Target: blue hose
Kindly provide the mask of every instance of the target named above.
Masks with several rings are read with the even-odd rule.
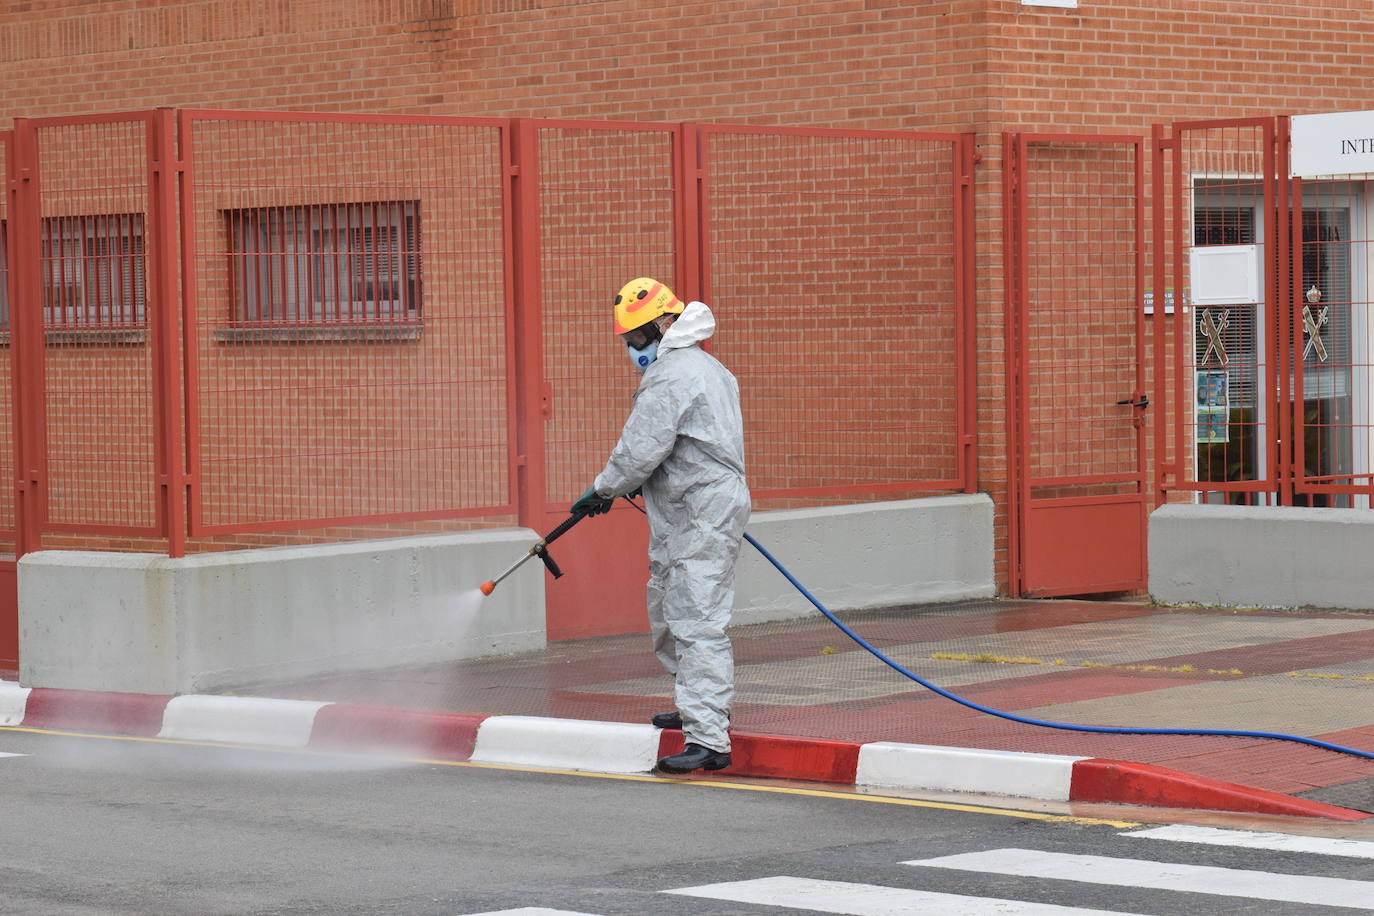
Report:
[[[743,537],[756,549],[804,596],[828,619],[851,639],[874,656],[899,673],[941,696],[967,707],[989,715],[1029,725],[1072,731],[1102,734],[1200,736],[1218,736],[1277,740],[1303,744],[1364,759],[1374,760],[1374,753],[1306,737],[1277,733],[1244,730],[1137,728],[1083,725],[1056,722],[1026,717],[988,707],[945,690],[895,662],[856,633],[823,605],[775,558],[756,540],[746,532]]]

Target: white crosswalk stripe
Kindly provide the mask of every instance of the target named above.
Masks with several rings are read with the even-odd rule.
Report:
[[[1151,861],[1132,858],[1008,848],[904,861],[903,865],[1033,879],[1054,880],[1120,888],[1201,894],[1247,901],[1266,901],[1334,907],[1374,912],[1374,882],[1250,869]],[[793,876],[780,875],[747,880],[716,883],[665,890],[661,893],[693,898],[852,916],[905,916],[914,912],[928,916],[962,916],[973,913],[1006,916],[1107,916],[1124,913],[1066,905]],[[1180,825],[1171,825],[1121,832],[1119,836],[1275,852],[1374,860],[1374,842]],[[467,916],[597,916],[568,910],[529,907],[472,914]],[[1048,889],[1026,886],[1024,896],[1044,895]],[[1055,894],[1064,900],[1062,887]]]
[[[926,916],[963,916],[973,913],[1007,916],[1091,916],[1110,912],[1048,904],[988,898],[843,882],[784,876],[698,886],[666,891],[671,894],[853,916],[909,916],[915,912]]]
[[[1141,830],[1122,832],[1121,836],[1181,842],[1286,852],[1293,852],[1374,860],[1374,842],[1273,833],[1244,831],[1184,825],[1171,825]]]
[[[0,752],[0,757],[17,757],[28,756],[23,754],[3,752]]]
[[[1090,855],[1071,854],[1019,849],[1001,849],[903,862],[907,865],[1127,887],[1143,888],[1314,905],[1338,906],[1374,912],[1374,882],[1216,867],[1168,863]]]

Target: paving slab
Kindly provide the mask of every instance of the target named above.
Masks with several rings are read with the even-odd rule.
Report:
[[[1325,803],[1374,813],[1374,778],[1370,778],[1303,792],[1293,793],[1298,796]]]
[[[1024,715],[1080,724],[1121,725],[1157,728],[1192,728],[1279,732],[1310,737],[1368,724],[1374,709],[1374,682],[1322,681],[1295,680],[1274,676],[1168,687],[1153,691],[1015,710]],[[1335,696],[1343,691],[1363,695]]]

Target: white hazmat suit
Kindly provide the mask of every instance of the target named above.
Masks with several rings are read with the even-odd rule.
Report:
[[[675,703],[683,719],[684,740],[723,753],[729,753],[728,717],[733,693],[733,657],[726,630],[733,610],[735,564],[752,506],[744,472],[744,447],[738,383],[721,363],[698,346],[715,332],[715,319],[705,303],[691,302],[660,339],[656,359],[648,365],[635,395],[634,406],[606,466],[592,486],[600,497],[618,497],[642,487],[650,530],[647,605],[655,654],[675,680]]]

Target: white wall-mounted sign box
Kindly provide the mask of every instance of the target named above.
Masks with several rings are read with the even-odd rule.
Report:
[[[1078,0],[1021,0],[1022,5],[1027,6],[1055,7],[1060,8],[1078,8]]]
[[[1198,246],[1190,249],[1191,303],[1199,306],[1259,303],[1261,296],[1259,245]]]
[[[1291,119],[1290,177],[1308,178],[1322,176],[1374,173],[1374,110],[1295,116]]]

